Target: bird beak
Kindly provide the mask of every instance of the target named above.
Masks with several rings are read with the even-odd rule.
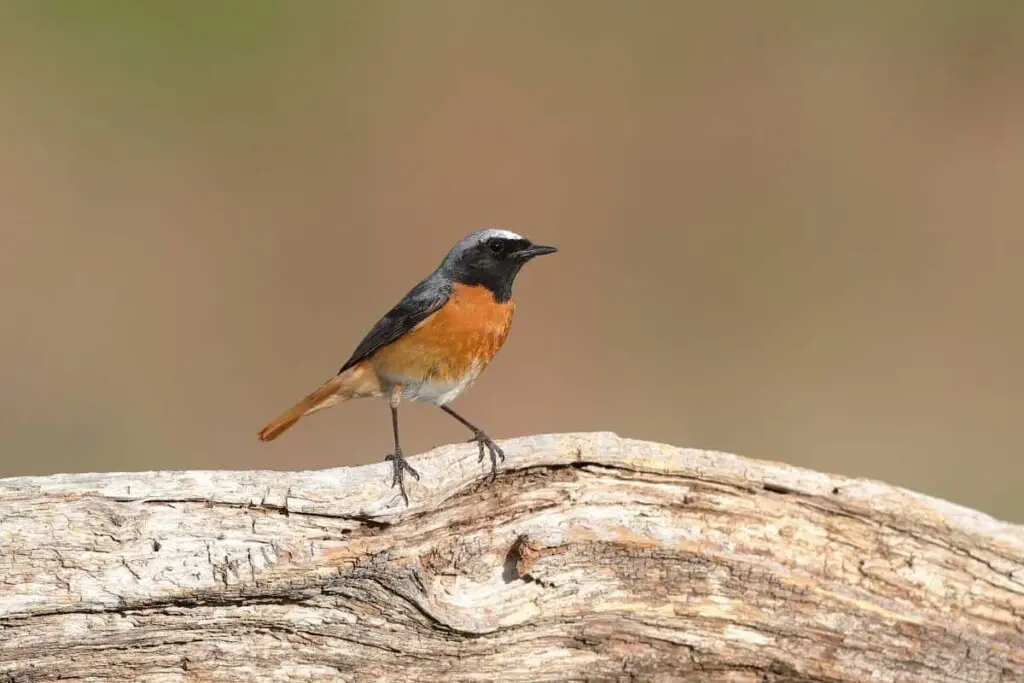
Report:
[[[525,261],[538,256],[554,253],[558,251],[556,247],[541,245],[533,245],[514,253],[517,259]]]

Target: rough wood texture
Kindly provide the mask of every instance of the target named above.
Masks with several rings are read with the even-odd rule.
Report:
[[[174,472],[68,475],[0,480],[0,681],[217,682],[389,680],[460,681],[888,681],[990,683],[1024,680],[1024,529],[954,505],[876,482],[851,480],[726,454],[682,449],[600,433],[535,436],[507,442],[505,470],[492,482],[471,444],[443,447],[413,460],[423,479],[411,485],[412,507],[403,507],[384,464],[313,472]]]

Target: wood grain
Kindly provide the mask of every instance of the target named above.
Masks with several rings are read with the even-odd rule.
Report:
[[[63,475],[0,480],[0,681],[213,682],[413,680],[440,681],[946,682],[985,683],[1024,681],[1024,529],[949,503],[873,481],[855,480],[740,457],[590,433],[536,436],[503,442],[508,458],[497,479],[491,480],[474,444],[447,446],[411,459],[423,478],[410,486],[411,507],[405,509],[384,464],[308,472],[206,471]]]

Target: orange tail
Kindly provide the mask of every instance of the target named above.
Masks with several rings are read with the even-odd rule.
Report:
[[[276,438],[306,415],[316,411],[333,405],[342,399],[337,392],[342,388],[343,380],[339,374],[327,382],[275,419],[266,424],[259,432],[259,440],[264,441],[270,441]]]
[[[380,386],[375,374],[360,364],[330,379],[294,406],[264,426],[259,433],[259,440],[264,441],[271,441],[288,429],[305,416],[349,399],[359,397],[380,395]]]

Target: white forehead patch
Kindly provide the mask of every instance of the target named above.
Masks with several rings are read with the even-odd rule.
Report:
[[[502,229],[493,228],[477,230],[471,233],[465,237],[452,248],[446,256],[444,263],[453,263],[459,259],[462,255],[475,249],[484,244],[490,239],[496,238],[510,240],[523,240],[527,239],[512,231]]]
[[[480,233],[481,242],[492,238],[498,238],[512,240],[520,240],[525,238],[520,235],[511,231],[500,229],[487,229]]]

